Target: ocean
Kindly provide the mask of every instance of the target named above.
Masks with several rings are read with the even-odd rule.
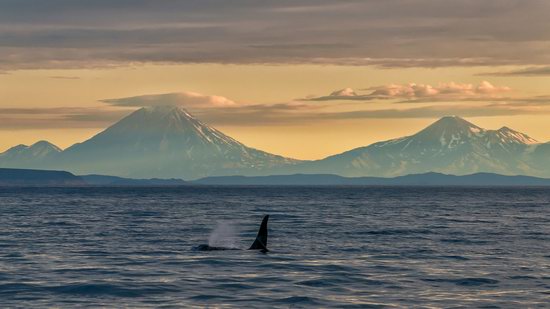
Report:
[[[56,307],[65,308],[127,307],[132,308],[226,307],[243,308],[377,308],[412,307],[495,308],[548,307],[550,303],[550,189],[540,188],[384,187],[85,187],[79,188],[0,188],[0,308]],[[265,214],[270,214],[268,253],[248,250]],[[196,246],[210,243],[244,250],[196,251]]]

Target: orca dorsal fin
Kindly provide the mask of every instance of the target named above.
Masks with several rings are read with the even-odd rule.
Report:
[[[267,251],[267,239],[268,235],[267,222],[268,224],[269,215],[265,215],[263,219],[259,230],[257,236],[255,240],[249,249],[250,250],[258,249]]]

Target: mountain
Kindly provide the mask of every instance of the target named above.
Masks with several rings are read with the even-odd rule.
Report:
[[[76,186],[86,185],[83,179],[65,171],[50,171],[40,170],[22,169],[0,168],[0,186]]]
[[[101,174],[134,178],[177,178],[194,179],[207,176],[236,174],[255,175],[276,167],[296,164],[298,161],[271,154],[248,147],[228,136],[196,119],[181,107],[163,106],[141,108],[85,142],[73,145],[61,153],[51,167],[70,171],[77,174]]]
[[[426,128],[413,135],[381,142],[365,147],[358,148],[317,161],[304,163],[300,167],[299,172],[335,174],[354,177],[365,176],[393,177],[402,175],[435,172],[458,175],[463,175],[483,172],[510,175],[550,175],[545,171],[541,171],[534,162],[539,162],[543,159],[531,159],[531,155],[539,146],[537,141],[526,135],[506,127],[496,130],[487,130],[479,127],[459,117],[451,116],[442,118]]]
[[[550,143],[542,144],[527,135],[505,127],[495,130],[484,129],[456,116],[443,117],[416,134],[373,144],[315,161],[299,161],[271,154],[251,148],[194,118],[184,108],[163,106],[139,109],[90,139],[74,145],[63,151],[44,140],[31,146],[20,145],[0,154],[0,167],[31,168],[65,170],[81,175],[96,174],[141,179],[159,178],[192,180],[205,177],[234,175],[253,176],[300,174],[327,174],[351,177],[390,177],[431,172],[458,175],[481,173],[492,173],[506,175],[526,175],[550,178]]]
[[[249,177],[245,176],[231,176],[209,177],[193,181],[192,184],[209,185],[236,185],[240,186],[269,185],[283,186],[287,185],[294,186],[354,186],[358,185],[363,186],[550,186],[550,179],[539,178],[526,176],[509,176],[486,173],[480,173],[462,176],[448,175],[437,173],[426,173],[421,174],[401,176],[393,178],[367,177],[363,177],[349,178],[335,175],[323,174],[304,174],[284,175],[262,176]]]
[[[20,144],[22,145],[15,146],[0,154],[0,167],[21,167],[30,168],[43,166],[52,160],[61,152],[60,148],[46,141],[40,141],[30,146]]]

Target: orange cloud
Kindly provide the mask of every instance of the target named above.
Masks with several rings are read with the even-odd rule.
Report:
[[[401,98],[415,98],[438,97],[462,97],[493,96],[497,96],[504,93],[510,92],[511,88],[504,86],[495,86],[487,81],[483,81],[478,85],[451,82],[449,83],[441,83],[437,86],[433,86],[428,84],[422,84],[410,83],[406,85],[398,85],[394,84],[375,88],[371,95],[376,95]]]
[[[181,92],[179,93],[172,93],[160,94],[144,95],[131,97],[101,100],[101,102],[107,103],[114,106],[134,107],[155,106],[182,106],[190,108],[195,107],[205,108],[212,107],[228,107],[237,105],[234,101],[222,96],[212,95],[205,95],[194,92]]]
[[[430,101],[453,100],[483,98],[497,98],[511,91],[511,88],[504,86],[496,86],[487,81],[483,81],[478,85],[452,82],[446,83],[440,83],[435,86],[427,84],[419,84],[415,83],[403,84],[392,84],[365,89],[371,92],[364,94],[360,94],[352,88],[346,88],[332,92],[329,96],[316,97],[305,99],[309,101],[353,100],[365,101],[376,100],[400,99],[409,100],[425,100]]]

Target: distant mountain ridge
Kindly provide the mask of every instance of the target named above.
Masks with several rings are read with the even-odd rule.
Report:
[[[550,186],[550,179],[541,178],[526,176],[510,176],[486,173],[481,173],[459,176],[431,172],[429,173],[400,176],[392,178],[372,177],[345,177],[336,175],[324,174],[305,174],[283,175],[259,176],[232,176],[208,177],[191,182],[191,184],[214,185],[231,185],[252,186],[256,185],[299,186],[399,186]]]
[[[65,171],[59,171],[22,169],[0,168],[0,186],[77,186],[86,185],[86,182],[81,178]]]
[[[228,176],[208,177],[189,182],[178,179],[132,179],[113,176],[97,175],[89,175],[77,176],[65,171],[0,168],[0,186],[24,186],[42,187],[47,186],[65,187],[80,186],[122,186],[126,187],[147,186],[151,187],[166,186],[210,185],[217,186],[469,186],[550,186],[550,179],[525,176],[510,176],[486,173],[482,173],[460,176],[435,173],[429,173],[401,176],[392,178],[372,177],[348,177],[326,174],[305,174],[258,176]]]
[[[19,145],[0,154],[0,167],[67,170],[76,174],[97,174],[141,179],[160,178],[176,178],[190,180],[213,176],[243,175],[250,176],[301,174],[331,174],[349,177],[390,177],[431,172],[458,175],[481,173],[492,173],[506,175],[525,175],[550,178],[550,143],[542,144],[527,135],[505,127],[495,130],[486,130],[456,116],[444,117],[415,134],[372,144],[314,161],[302,161],[275,155],[249,147],[196,119],[181,107],[160,106],[139,109],[90,139],[72,146],[63,151],[51,143],[41,141],[31,146]]]
[[[115,176],[95,175],[83,175],[78,177],[82,178],[88,185],[99,186],[179,186],[189,184],[181,179],[159,179],[155,178],[149,179],[135,179],[119,177]]]

